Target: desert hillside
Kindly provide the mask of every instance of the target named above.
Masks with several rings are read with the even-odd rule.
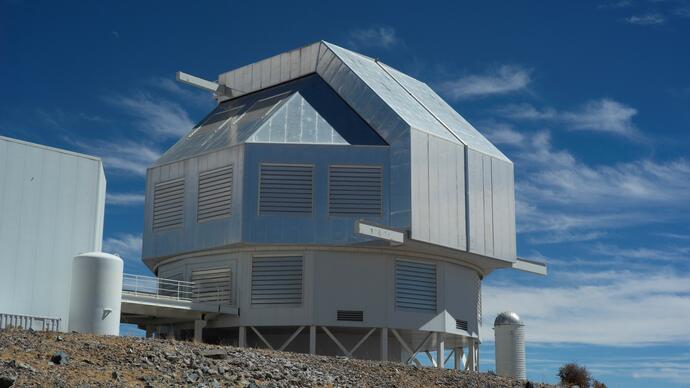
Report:
[[[176,385],[215,387],[227,386],[250,387],[352,386],[443,387],[516,387],[525,385],[512,380],[488,374],[406,366],[388,362],[374,362],[336,357],[329,357],[201,344],[168,340],[158,340],[129,337],[114,337],[74,334],[62,334],[13,330],[0,331],[0,387],[15,386],[19,387],[35,385],[68,387],[86,385],[158,387]]]

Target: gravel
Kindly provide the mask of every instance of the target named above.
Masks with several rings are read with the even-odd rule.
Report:
[[[48,385],[63,387],[91,385],[119,387],[131,386],[154,387],[174,386],[221,387],[227,386],[265,388],[318,386],[339,387],[430,387],[524,387],[524,383],[490,374],[408,366],[390,362],[380,362],[253,349],[131,337],[96,336],[72,333],[61,334],[2,329],[0,333],[0,387]],[[545,387],[535,383],[534,387]],[[61,365],[62,360],[70,361]]]

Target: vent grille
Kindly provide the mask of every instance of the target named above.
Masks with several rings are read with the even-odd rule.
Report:
[[[311,214],[313,205],[313,166],[309,165],[267,164],[261,164],[259,212],[263,214],[268,213]]]
[[[363,320],[363,311],[359,310],[337,310],[337,320],[340,321],[345,321],[362,322]]]
[[[202,173],[199,177],[197,217],[197,222],[202,222],[216,218],[227,217],[231,216],[232,200],[233,170],[233,166],[229,166]]]
[[[457,320],[456,318],[456,329],[461,330],[467,331],[468,329],[468,322],[464,320]]]
[[[437,282],[436,279],[436,266],[431,264],[401,260],[396,260],[396,307],[400,309],[426,311],[436,311],[437,300],[436,295]]]
[[[284,305],[288,304],[297,305],[302,303],[303,257],[268,257],[266,258],[253,258],[252,267],[251,303],[254,305],[274,304]]]
[[[232,304],[233,300],[232,291],[232,270],[228,267],[193,270],[191,278],[194,284],[193,291],[194,300],[198,302],[216,302],[228,304]]]
[[[178,180],[170,181],[156,184],[154,190],[153,217],[153,230],[157,231],[159,230],[172,229],[181,227],[183,222],[184,184],[183,178]]]
[[[329,173],[329,213],[332,215],[349,216],[364,215],[373,215],[380,216],[383,212],[383,171],[381,166],[330,166]]]

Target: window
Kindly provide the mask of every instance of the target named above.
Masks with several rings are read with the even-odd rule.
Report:
[[[231,215],[232,201],[233,171],[233,166],[224,167],[199,174],[197,213],[197,221],[202,222],[218,218],[228,217]]]
[[[259,210],[260,214],[273,213],[296,214],[311,214],[313,205],[313,165],[287,164],[261,164]]]
[[[431,311],[435,312],[437,304],[437,294],[436,265],[426,263],[403,260],[396,260],[395,288],[396,308],[406,310]]]
[[[339,216],[358,216],[362,215],[381,216],[383,212],[383,172],[381,166],[330,166],[329,171],[329,214]]]
[[[184,179],[178,179],[172,181],[162,182],[155,185],[154,190],[153,217],[153,230],[156,231],[178,228],[182,226],[183,222],[184,206]]]
[[[252,262],[251,291],[251,301],[252,305],[300,305],[302,301],[303,273],[303,258],[300,256],[282,256],[280,257],[255,257]]]

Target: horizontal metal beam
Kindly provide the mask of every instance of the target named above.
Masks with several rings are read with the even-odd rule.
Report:
[[[221,87],[218,83],[206,80],[192,75],[184,72],[178,71],[176,74],[177,81],[196,87],[202,89],[215,93]]]
[[[517,262],[513,263],[512,268],[522,271],[540,275],[544,276],[547,275],[547,267],[546,263],[536,262],[537,261],[526,260],[521,258],[517,258]]]

